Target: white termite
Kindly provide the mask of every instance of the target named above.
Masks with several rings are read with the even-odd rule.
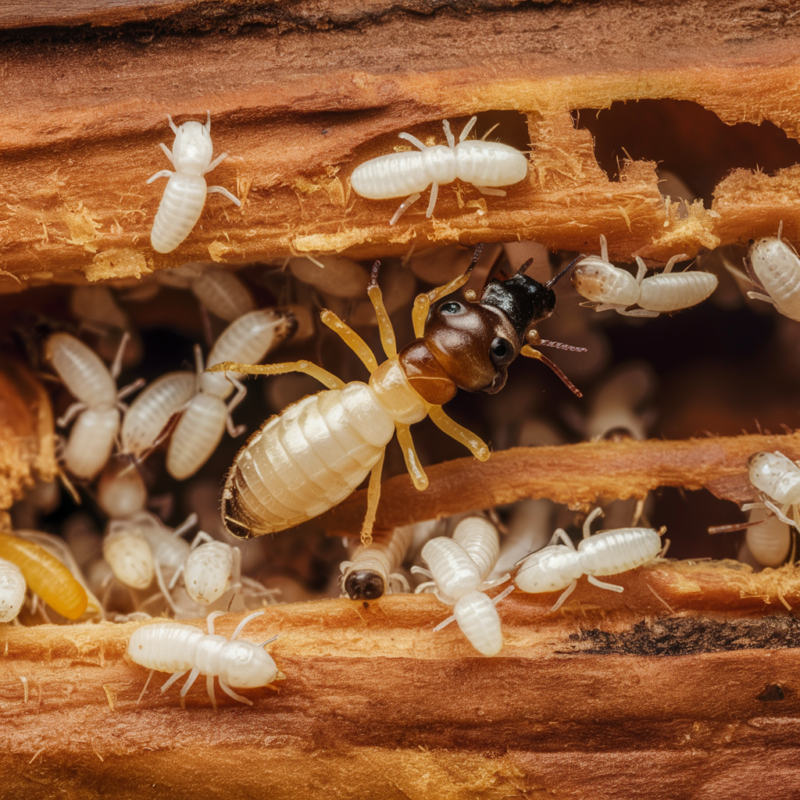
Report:
[[[789,555],[792,543],[792,528],[776,516],[761,508],[750,509],[749,521],[758,523],[748,527],[745,538],[745,542],[750,553],[759,564],[766,567],[777,567],[784,563]]]
[[[72,335],[65,333],[54,333],[45,341],[44,354],[69,390],[77,399],[57,421],[58,426],[65,427],[77,416],[69,436],[64,455],[66,468],[78,478],[93,479],[109,459],[120,428],[120,412],[127,408],[119,401],[142,385],[140,380],[117,392],[116,380],[121,368],[121,359],[128,337],[124,336],[110,371],[92,350]]]
[[[459,598],[478,589],[482,582],[481,568],[477,565],[461,545],[447,537],[437,537],[428,541],[423,548],[421,555],[430,570],[426,570],[418,567],[412,567],[412,573],[421,574],[429,577],[433,580],[421,584],[416,587],[415,592],[432,591],[440,601],[453,606]]]
[[[565,590],[551,610],[557,610],[574,590],[580,577],[586,575],[589,583],[599,588],[622,593],[624,587],[599,581],[596,576],[614,575],[637,568],[655,559],[663,549],[660,537],[666,530],[657,531],[647,528],[624,528],[605,531],[592,535],[590,527],[595,518],[603,512],[598,507],[587,517],[583,527],[583,538],[577,549],[562,528],[556,531],[550,542],[561,540],[564,544],[551,544],[523,560],[514,581],[518,588],[529,593],[541,593]]]
[[[111,289],[104,285],[75,286],[71,292],[69,302],[71,314],[80,322],[80,330],[87,330],[97,333],[100,337],[97,347],[98,352],[105,358],[113,359],[121,337],[126,331],[130,337],[124,356],[123,365],[129,367],[141,361],[143,350],[141,339],[137,331],[133,327],[127,314],[118,304]]]
[[[157,282],[170,287],[190,290],[204,308],[221,319],[231,322],[239,317],[256,309],[255,301],[249,289],[232,270],[220,268],[212,262],[192,262],[173,269],[160,270],[156,275]]]
[[[599,312],[613,309],[622,315],[641,317],[656,317],[662,313],[669,313],[688,308],[701,302],[711,295],[718,285],[718,278],[710,272],[690,272],[672,273],[673,264],[686,258],[685,253],[670,258],[661,273],[646,278],[647,268],[643,260],[637,256],[638,271],[635,277],[626,270],[615,266],[609,261],[606,236],[600,235],[601,255],[583,258],[573,269],[571,277],[572,285],[582,297],[597,304],[594,309]],[[640,307],[634,309],[628,308],[635,305]]]
[[[452,539],[462,547],[478,567],[482,582],[486,579],[493,568],[499,556],[500,546],[498,531],[494,524],[483,516],[468,516],[460,521],[453,532]]]
[[[656,381],[653,371],[645,362],[634,362],[625,365],[613,373],[593,394],[583,432],[588,440],[596,441],[618,435],[642,441],[646,437],[647,425],[643,416],[637,413],[637,409],[652,392]]]
[[[214,677],[218,677],[221,689],[234,700],[252,706],[251,700],[236,693],[234,689],[265,687],[286,677],[278,669],[273,659],[262,647],[278,637],[273,637],[259,644],[237,639],[248,622],[265,612],[256,612],[243,618],[229,639],[214,633],[214,620],[225,612],[215,611],[207,616],[208,635],[193,626],[176,623],[155,623],[142,626],[135,631],[128,643],[127,654],[132,661],[151,670],[139,699],[141,701],[154,671],[174,673],[161,688],[162,693],[189,671],[189,676],[181,691],[181,703],[200,673],[206,675],[208,695],[215,710],[217,705],[214,689]]]
[[[781,222],[777,237],[768,237],[757,240],[751,247],[749,254],[749,262],[751,270],[764,292],[749,291],[748,297],[773,304],[779,312],[790,319],[800,321],[800,258],[793,247],[781,239],[782,227]]]
[[[211,373],[202,371],[202,358],[197,347],[198,391],[189,402],[171,437],[166,461],[167,469],[171,476],[179,480],[188,478],[199,470],[211,455],[221,439],[226,427],[231,436],[238,436],[244,430],[234,427],[231,413],[247,393],[238,373]],[[246,314],[229,325],[218,338],[209,355],[208,366],[228,361],[258,363],[272,350],[293,333],[295,325],[294,318],[267,308]],[[227,405],[226,400],[236,387],[237,392]]]
[[[493,599],[479,591],[472,591],[464,595],[455,603],[454,614],[436,626],[433,632],[438,632],[455,620],[471,645],[484,656],[495,656],[501,651],[503,644],[501,624],[496,605],[514,590],[514,585],[508,587]]]
[[[446,119],[443,124],[447,145],[427,146],[411,134],[401,133],[399,137],[409,142],[420,151],[397,152],[372,159],[356,167],[350,178],[351,184],[356,193],[369,199],[380,200],[407,196],[389,222],[393,226],[402,214],[421,197],[421,193],[432,185],[426,217],[430,218],[436,203],[439,185],[450,183],[457,179],[471,184],[483,194],[505,196],[506,192],[493,187],[508,186],[522,181],[527,176],[528,160],[523,153],[502,143],[471,140],[465,141],[478,118],[472,117],[462,131],[457,144]]]
[[[342,574],[341,580],[344,594],[354,600],[374,600],[386,593],[411,590],[406,577],[399,570],[414,538],[414,526],[409,525],[395,528],[390,537],[384,541],[375,541],[368,545],[359,544],[353,551],[349,560],[342,562],[340,569]]]
[[[0,622],[4,623],[12,621],[17,617],[24,602],[27,585],[21,570],[16,564],[4,559],[0,559]]]
[[[183,571],[184,583],[188,595],[196,604],[207,605],[216,601],[230,588],[240,588],[241,564],[241,554],[238,548],[219,541],[210,541],[192,550],[172,581]]]
[[[750,457],[748,463],[750,480],[754,487],[759,490],[762,503],[783,522],[794,527],[800,532],[800,467],[778,451],[773,453],[763,452],[757,453]]]
[[[217,167],[228,155],[223,153],[213,160],[213,146],[210,133],[210,111],[205,124],[192,120],[177,127],[169,114],[168,120],[175,137],[172,151],[162,142],[160,146],[176,171],[162,170],[148,178],[148,184],[159,178],[168,178],[168,183],[158,209],[151,234],[151,245],[156,252],[163,253],[171,252],[186,239],[201,216],[207,194],[215,192],[223,195],[236,205],[241,207],[241,202],[225,188],[218,186],[207,187],[204,175]]]
[[[368,270],[360,264],[348,258],[340,256],[323,256],[312,259],[307,257],[292,257],[288,262],[290,272],[296,279],[314,287],[324,295],[347,300],[366,296],[370,276]]]

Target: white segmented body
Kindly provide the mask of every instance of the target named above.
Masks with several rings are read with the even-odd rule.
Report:
[[[104,470],[98,482],[97,489],[97,500],[101,509],[109,518],[116,519],[128,518],[144,510],[147,502],[147,490],[139,471],[130,464],[112,464]]]
[[[72,315],[78,320],[95,323],[106,327],[128,330],[130,322],[126,314],[118,305],[112,292],[107,286],[99,285],[92,286],[77,286],[72,289],[69,302]]]
[[[154,558],[151,547],[141,531],[124,528],[110,531],[103,538],[103,556],[118,580],[128,586],[135,589],[146,589],[151,583],[155,574]]]
[[[427,542],[422,550],[422,558],[427,563],[436,585],[437,595],[442,602],[452,604],[465,595],[476,590],[482,582],[480,569],[461,545],[446,537],[438,537]]]
[[[500,545],[498,533],[496,528],[487,518],[476,516],[471,516],[460,521],[453,533],[452,540],[460,545],[475,563],[479,570],[481,581],[485,580],[494,566],[499,556]]]
[[[219,318],[231,322],[255,310],[255,302],[249,290],[235,274],[229,270],[217,268],[204,269],[191,286],[191,290],[202,305]]]
[[[530,593],[540,593],[558,591],[567,587],[583,574],[581,562],[576,551],[562,545],[550,545],[532,554],[521,563],[514,582],[520,590]]]
[[[221,542],[210,542],[200,546],[191,552],[186,559],[184,570],[184,583],[188,594],[195,603],[208,604],[213,602],[223,595],[228,588],[230,579],[234,568],[234,548]]]
[[[578,553],[584,574],[601,576],[612,575],[628,571],[643,565],[656,558],[663,546],[658,531],[646,528],[621,528],[597,533],[580,541],[578,545]]]
[[[361,298],[366,295],[366,291],[369,280],[369,274],[364,267],[351,259],[339,256],[316,257],[313,261],[307,258],[297,257],[289,259],[289,268],[293,276],[303,282],[311,285],[326,295],[343,299]],[[322,263],[321,268],[315,261]]]
[[[589,256],[579,262],[573,270],[571,276],[572,285],[581,296],[590,301],[601,304],[608,304],[612,303],[624,306],[634,305],[639,301],[640,289],[635,277],[627,271],[613,265],[601,257]]]
[[[460,598],[456,603],[454,609],[454,616],[461,630],[475,649],[485,656],[495,656],[502,650],[503,640],[500,619],[494,602],[482,592],[472,591]]]
[[[775,453],[761,452],[751,457],[749,461],[749,475],[751,483],[758,489],[777,503],[794,505],[800,503],[800,468],[793,462],[781,453]]]
[[[511,185],[522,181],[527,175],[528,161],[524,154],[512,147],[497,142],[464,141],[477,118],[473,117],[463,130],[457,145],[446,120],[443,124],[448,145],[427,146],[405,132],[399,135],[412,143],[419,151],[392,153],[372,159],[356,167],[350,178],[354,191],[365,198],[377,200],[408,196],[389,224],[394,224],[403,212],[428,186],[433,185],[427,216],[431,217],[440,184],[447,184],[457,179],[473,184],[479,189]],[[493,194],[505,194],[494,189]]]
[[[638,305],[643,309],[660,312],[672,312],[688,308],[697,304],[708,298],[718,286],[718,279],[714,274],[703,272],[683,272],[679,273],[658,274],[645,278],[641,284]]]
[[[155,381],[142,392],[130,406],[125,415],[121,430],[121,452],[131,454],[138,458],[154,444],[172,416],[185,406],[198,390],[198,376],[193,373],[181,371],[168,373]]]
[[[27,585],[21,571],[17,565],[4,559],[0,559],[0,623],[9,622],[16,618],[24,602]]]
[[[205,124],[194,121],[187,122],[176,128],[170,117],[170,124],[176,135],[172,153],[162,144],[163,149],[175,168],[176,172],[162,171],[150,177],[148,183],[160,177],[168,177],[168,183],[158,209],[151,234],[151,246],[159,253],[170,253],[188,236],[199,219],[208,193],[213,192],[222,193],[237,205],[241,202],[222,187],[207,187],[204,175],[214,169],[225,157],[225,153],[212,162],[213,148],[210,133],[210,113]]]
[[[235,380],[242,376],[238,373],[216,373],[202,372],[199,376],[199,391],[189,402],[171,437],[167,455],[167,471],[176,479],[183,480],[197,472],[213,453],[222,437],[226,427],[232,428],[229,419],[230,411],[244,396],[243,386],[228,407],[224,401],[235,388],[230,377]],[[209,366],[226,361],[258,363],[275,347],[294,331],[293,319],[268,308],[248,313],[231,323],[222,333],[212,348],[208,360]]]
[[[408,424],[423,419],[426,414],[424,403],[408,383],[395,357],[387,361],[371,376],[369,385],[353,381],[340,390],[327,390],[305,398],[266,422],[248,441],[235,460],[225,484],[222,505],[223,518],[230,531],[247,536],[280,531],[323,513],[350,495],[377,462],[394,432],[396,421]]]
[[[87,346],[70,334],[62,333],[55,333],[48,338],[45,345],[45,357],[52,365],[72,395],[88,406],[115,406],[117,398],[116,383],[108,368],[99,357]]]
[[[800,320],[800,259],[794,249],[788,244],[782,241],[779,234],[778,238],[772,237],[759,239],[751,247],[749,257],[752,270],[768,297],[755,293],[750,293],[750,296],[759,299],[772,301],[780,313],[793,320]]]
[[[206,674],[208,695],[216,709],[213,678],[218,677],[223,691],[237,701],[252,705],[250,700],[237,694],[231,688],[254,688],[267,686],[276,680],[283,678],[271,656],[258,644],[236,639],[247,622],[264,612],[257,612],[246,617],[239,623],[230,640],[214,633],[214,619],[223,613],[215,611],[208,615],[208,635],[191,626],[174,623],[157,623],[141,627],[135,631],[128,643],[127,654],[136,663],[154,670],[174,673],[162,688],[162,692],[189,670],[190,675],[181,691],[181,698],[185,696],[199,674]]]
[[[750,521],[762,521],[759,525],[748,527],[745,538],[748,549],[759,564],[768,567],[777,567],[785,562],[790,552],[792,541],[792,531],[791,527],[774,515],[761,508],[755,508],[750,511]]]
[[[65,464],[74,475],[88,479],[96,475],[108,461],[112,452],[120,425],[120,412],[115,408],[100,409],[96,408],[88,408],[81,413],[72,428],[65,452]]]
[[[409,587],[405,578],[397,572],[404,560],[414,537],[414,526],[396,527],[388,541],[376,542],[366,546],[359,544],[353,552],[350,559],[341,564],[342,585],[347,595],[354,600],[372,600],[399,589],[409,591]]]

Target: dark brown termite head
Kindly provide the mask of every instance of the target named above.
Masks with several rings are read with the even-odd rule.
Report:
[[[349,597],[353,600],[374,600],[380,598],[385,592],[384,580],[379,574],[371,570],[357,570],[350,572],[344,583],[344,588]]]

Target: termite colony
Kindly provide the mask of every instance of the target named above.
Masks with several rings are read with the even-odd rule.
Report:
[[[424,466],[462,456],[464,446],[479,460],[510,447],[657,436],[679,439],[703,433],[738,433],[734,421],[753,416],[775,426],[788,411],[773,404],[763,417],[765,353],[777,360],[785,386],[797,375],[800,258],[778,230],[744,248],[702,254],[694,266],[679,252],[662,265],[635,258],[635,266],[611,263],[604,235],[580,252],[550,252],[536,241],[414,251],[376,263],[319,255],[231,268],[196,262],[139,281],[30,291],[25,313],[6,305],[5,341],[48,381],[57,415],[61,481],[36,486],[13,507],[0,543],[0,621],[25,623],[208,617],[208,634],[173,622],[142,626],[131,640],[128,654],[145,667],[174,673],[164,688],[189,671],[181,696],[202,673],[214,704],[213,677],[230,697],[248,703],[234,689],[268,685],[283,674],[263,648],[237,638],[250,618],[266,605],[342,596],[367,605],[392,592],[431,592],[442,602],[441,640],[462,635],[487,657],[502,652],[502,601],[513,591],[552,594],[552,612],[580,600],[570,594],[583,580],[610,591],[624,591],[612,577],[665,556],[664,529],[672,532],[671,558],[738,557],[756,569],[778,566],[793,556],[793,532],[800,529],[800,468],[781,453],[752,453],[749,476],[760,501],[752,505],[746,534],[710,537],[704,532],[740,529],[748,522],[736,509],[705,494],[689,497],[667,489],[638,502],[612,499],[587,515],[538,499],[373,533],[382,479],[407,471],[417,490],[429,486]],[[392,226],[431,185],[427,216],[434,214],[438,188],[458,179],[491,196],[526,177],[527,157],[507,145],[468,138],[475,119],[464,127],[457,143],[445,122],[446,145],[429,146],[402,133],[418,149],[377,158],[355,168],[351,184],[364,203],[406,198],[391,218]],[[177,137],[172,151],[161,145],[176,168],[153,176],[170,178],[153,227],[152,246],[158,253],[177,249],[202,213],[206,192],[232,193],[206,184],[203,175],[215,167],[208,122],[170,123]],[[364,484],[369,500],[360,540],[328,536],[316,519]],[[213,619],[226,611],[250,612],[229,641],[213,634]],[[726,358],[755,375],[748,388],[731,382]],[[556,348],[558,367],[537,349],[543,345]],[[592,534],[589,525],[604,513],[606,530]],[[546,363],[553,373],[518,358],[520,354]],[[700,377],[712,373],[714,389]],[[416,443],[409,426],[419,423]]]

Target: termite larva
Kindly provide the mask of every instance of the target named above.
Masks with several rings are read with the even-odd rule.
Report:
[[[0,557],[17,565],[20,569],[30,589],[59,614],[70,620],[77,620],[83,615],[87,608],[89,600],[86,590],[61,561],[40,545],[21,537],[26,531],[20,531],[18,536],[0,533]]]
[[[606,236],[600,235],[601,255],[583,258],[576,266],[571,278],[573,286],[582,297],[596,304],[595,311],[616,310],[621,316],[656,317],[663,313],[669,313],[691,307],[701,302],[711,295],[718,285],[718,279],[712,273],[698,272],[671,273],[675,263],[686,258],[684,254],[671,257],[661,273],[645,278],[647,268],[643,260],[637,256],[638,271],[636,277],[627,271],[615,266],[609,261]],[[628,308],[638,304],[636,309]]]
[[[356,193],[369,199],[380,200],[407,196],[389,222],[393,226],[402,214],[420,198],[422,192],[432,185],[426,217],[430,218],[437,200],[439,185],[450,183],[457,179],[471,184],[483,194],[505,196],[506,192],[493,187],[508,186],[522,181],[527,176],[528,160],[522,152],[502,143],[473,140],[465,140],[478,119],[474,115],[464,127],[457,144],[446,119],[443,124],[447,145],[427,146],[411,134],[401,133],[399,137],[408,141],[420,151],[398,152],[374,158],[356,167],[350,178],[351,184]]]
[[[192,550],[176,574],[173,584],[179,574],[183,571],[184,583],[188,595],[196,604],[207,605],[216,601],[230,588],[236,588],[239,581],[241,569],[241,554],[239,549],[218,541],[210,541]]]
[[[88,479],[95,477],[109,459],[120,427],[120,409],[126,409],[119,401],[140,386],[142,382],[136,382],[117,392],[116,379],[120,370],[121,357],[128,338],[124,336],[119,350],[110,371],[92,350],[76,338],[66,333],[54,333],[46,340],[44,350],[45,356],[69,390],[77,399],[57,422],[59,426],[65,427],[77,415],[77,419],[70,433],[65,452],[65,463],[68,470],[77,477]]]
[[[780,452],[760,452],[751,456],[748,462],[750,482],[759,490],[763,504],[769,509],[782,521],[800,531],[800,468],[793,462]],[[791,511],[791,518],[787,515]]]
[[[752,271],[764,292],[748,291],[748,297],[773,304],[780,313],[793,320],[800,320],[800,259],[793,247],[781,239],[782,227],[781,222],[777,237],[768,237],[757,240],[752,246],[749,253],[749,262]]]
[[[201,215],[207,194],[215,192],[223,195],[236,205],[241,207],[241,202],[225,188],[218,186],[207,187],[204,175],[214,169],[227,157],[227,153],[223,153],[213,160],[213,146],[210,134],[210,110],[205,124],[192,120],[177,127],[169,114],[168,120],[175,137],[172,153],[163,142],[160,146],[176,171],[162,170],[157,172],[147,180],[148,184],[159,178],[168,178],[168,183],[158,209],[151,234],[151,245],[156,252],[167,253],[178,247],[191,232]]]
[[[208,635],[190,625],[175,623],[156,623],[142,626],[135,631],[128,644],[127,653],[132,661],[151,670],[139,699],[143,697],[154,671],[174,673],[161,688],[162,693],[189,671],[189,676],[181,691],[182,702],[199,674],[207,675],[207,691],[215,710],[217,705],[214,689],[214,677],[218,677],[221,689],[234,700],[252,706],[252,701],[236,693],[233,689],[265,687],[286,677],[278,670],[273,658],[262,648],[277,637],[270,638],[260,644],[236,639],[250,620],[265,613],[261,611],[246,616],[238,625],[229,640],[214,632],[214,620],[224,612],[214,611],[207,616]]]
[[[514,580],[517,587],[523,591],[531,593],[553,592],[565,589],[551,610],[558,609],[575,588],[580,577],[585,574],[589,582],[596,587],[622,593],[623,587],[599,581],[596,576],[613,575],[634,569],[655,559],[663,549],[660,537],[664,532],[646,528],[624,528],[605,531],[592,535],[590,527],[595,518],[603,512],[598,507],[587,517],[583,527],[583,537],[576,550],[574,545],[563,529],[558,529],[550,542],[561,540],[564,544],[552,544],[524,559]]]
[[[0,557],[0,622],[9,622],[17,617],[24,601],[27,586],[21,570],[16,564]]]
[[[213,262],[191,262],[177,268],[161,270],[156,273],[156,279],[163,285],[183,289],[189,289],[204,308],[221,319],[231,322],[243,315],[256,309],[255,301],[249,290],[237,275],[231,270],[217,267]]]
[[[183,480],[198,471],[211,455],[221,439],[226,427],[231,436],[237,436],[241,432],[234,427],[231,414],[233,410],[244,397],[246,390],[237,379],[243,376],[230,373],[226,375],[203,372],[198,347],[198,391],[189,402],[171,437],[167,455],[167,471],[176,479]],[[250,363],[259,361],[293,333],[295,326],[293,317],[280,314],[271,309],[262,309],[247,314],[234,321],[222,333],[212,348],[208,360],[209,366],[237,359]],[[235,386],[238,392],[226,405],[226,401]]]
[[[403,526],[395,529],[387,541],[374,542],[369,545],[359,544],[352,553],[350,559],[341,563],[342,585],[347,596],[354,600],[373,600],[393,591],[410,591],[410,587],[405,576],[398,571],[414,538],[414,526]]]
[[[762,508],[754,508],[750,511],[749,522],[756,523],[748,526],[745,538],[747,548],[754,559],[761,565],[767,567],[777,567],[784,563],[789,555],[792,543],[792,528],[773,514]]]
[[[222,517],[228,531],[243,538],[285,530],[326,511],[344,500],[371,471],[367,512],[362,531],[362,543],[369,544],[380,493],[380,478],[386,446],[396,430],[413,483],[419,491],[427,488],[428,480],[417,458],[409,426],[429,416],[443,432],[465,445],[480,461],[489,458],[488,445],[445,415],[442,405],[452,399],[458,388],[492,394],[500,391],[506,382],[508,365],[520,354],[544,361],[577,393],[561,371],[526,341],[540,342],[530,325],[553,314],[556,299],[552,287],[563,272],[544,286],[524,275],[527,263],[508,281],[489,280],[478,302],[475,292],[460,292],[477,260],[478,252],[463,277],[416,297],[412,318],[417,339],[398,352],[394,331],[385,309],[377,279],[376,262],[368,292],[379,321],[379,332],[387,359],[381,366],[363,340],[331,311],[322,311],[321,321],[344,339],[371,372],[369,384],[356,381],[346,384],[333,374],[306,361],[264,365],[221,363],[210,370],[272,375],[301,371],[318,379],[328,390],[306,397],[266,422],[248,441],[234,461],[223,490]]]

